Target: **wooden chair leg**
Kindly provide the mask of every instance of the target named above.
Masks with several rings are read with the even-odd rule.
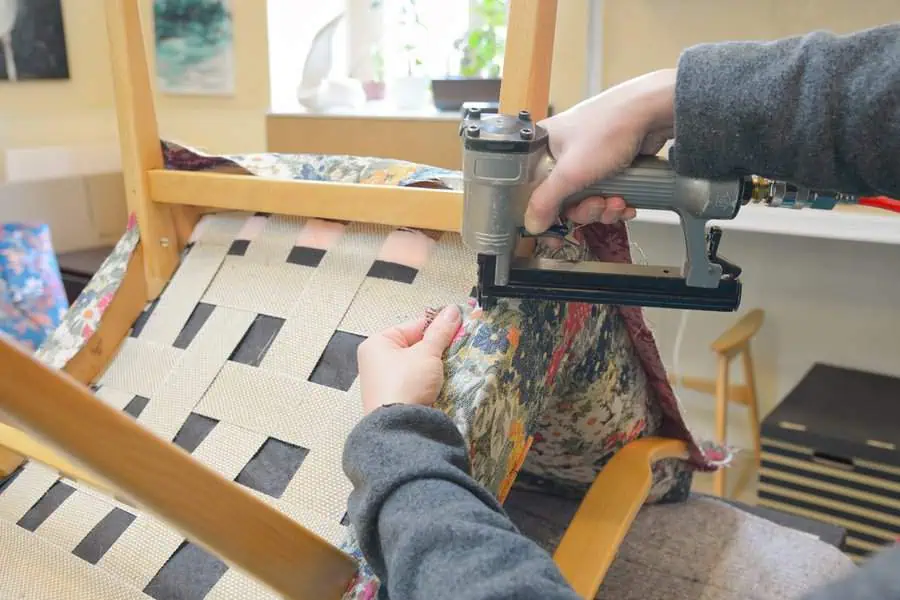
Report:
[[[718,371],[716,383],[716,437],[718,442],[724,444],[727,439],[727,426],[729,379],[729,370],[730,362],[728,356],[720,355],[718,359]],[[726,497],[726,468],[721,468],[713,474],[713,489],[715,496]]]
[[[746,400],[749,410],[750,425],[753,437],[756,469],[760,469],[761,459],[761,443],[760,420],[757,389],[756,385],[754,364],[750,350],[749,341],[742,353],[742,361],[744,373],[745,383],[748,392]]]

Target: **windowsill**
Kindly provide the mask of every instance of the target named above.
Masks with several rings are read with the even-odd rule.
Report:
[[[460,111],[439,111],[432,106],[417,110],[400,109],[387,101],[372,101],[358,109],[336,109],[324,111],[308,111],[298,105],[294,108],[280,107],[273,107],[268,112],[268,116],[285,117],[326,118],[340,117],[345,118],[360,118],[371,119],[375,118],[394,119],[398,118],[411,119],[460,120]]]
[[[744,206],[734,220],[712,222],[726,231],[741,231],[848,241],[900,245],[900,215],[864,207],[840,207],[831,211],[809,209],[799,210],[758,206]],[[670,211],[639,210],[635,221],[641,223],[680,224],[678,216]]]

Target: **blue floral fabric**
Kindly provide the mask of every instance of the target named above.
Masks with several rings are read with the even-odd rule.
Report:
[[[28,350],[35,351],[61,322],[68,305],[48,226],[44,224],[8,223],[0,225],[0,335],[11,337]]]

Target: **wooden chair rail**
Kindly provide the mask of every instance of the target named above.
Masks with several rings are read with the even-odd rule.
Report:
[[[459,191],[424,188],[272,179],[247,175],[152,170],[148,173],[150,196],[155,203],[163,205],[185,205],[232,210],[257,211],[280,214],[392,225],[446,231],[459,231],[462,217],[462,195]]]
[[[49,449],[49,447],[37,441],[23,432],[13,427],[0,423],[0,448],[5,448],[22,456],[41,463],[57,471],[65,477],[88,485],[115,498],[118,494],[114,489],[90,472],[74,464],[67,459]]]
[[[687,444],[679,440],[655,438],[642,438],[628,444],[613,457],[596,478],[576,513],[554,555],[554,559],[564,576],[584,600],[593,600],[623,540],[649,493],[653,482],[652,465],[660,460],[668,458],[688,458]]]

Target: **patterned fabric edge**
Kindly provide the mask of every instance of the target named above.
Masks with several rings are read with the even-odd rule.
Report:
[[[714,471],[731,461],[731,450],[708,441],[699,442],[688,427],[682,407],[667,377],[664,365],[654,336],[644,316],[642,307],[617,307],[623,317],[652,392],[656,397],[665,417],[660,434],[685,441],[689,444],[690,463],[700,471]],[[631,246],[626,223],[610,225],[596,223],[581,229],[586,243],[597,260],[616,263],[632,263]]]
[[[110,254],[66,313],[61,323],[47,338],[34,355],[50,368],[61,369],[81,350],[97,329],[103,315],[122,283],[128,264],[141,236],[133,213],[129,218],[126,232],[119,240]]]

